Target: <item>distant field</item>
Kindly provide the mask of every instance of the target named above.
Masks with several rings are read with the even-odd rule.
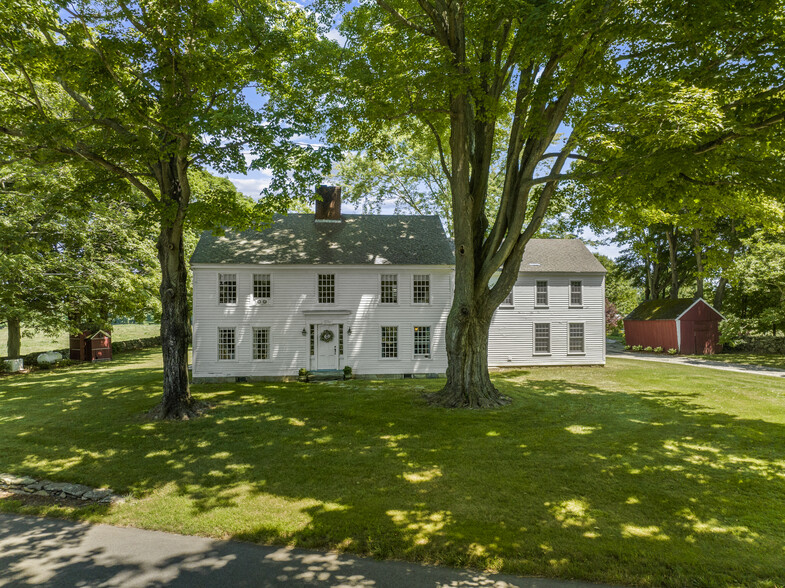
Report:
[[[54,336],[50,336],[43,333],[37,333],[30,337],[23,337],[21,349],[21,355],[39,352],[69,348],[69,339],[67,331]],[[123,341],[133,339],[156,336],[160,334],[160,324],[125,324],[123,325],[114,325],[112,329],[112,341]],[[3,328],[0,332],[0,357],[6,355],[7,341],[7,329]]]

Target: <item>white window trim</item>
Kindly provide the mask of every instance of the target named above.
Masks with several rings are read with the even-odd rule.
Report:
[[[218,307],[234,307],[238,305],[240,285],[239,274],[236,272],[217,272],[216,292],[217,294],[216,302]],[[220,302],[221,290],[221,275],[235,275],[235,302]]]
[[[251,346],[251,361],[255,363],[268,363],[273,361],[273,330],[271,325],[260,325],[256,324],[251,326],[251,336],[250,340]],[[268,329],[268,346],[269,350],[267,359],[253,359],[255,343],[254,334],[254,329],[264,329]]]
[[[571,308],[584,308],[584,283],[582,279],[570,279],[568,285],[568,306]],[[581,293],[581,304],[573,304],[572,299],[572,282],[576,282],[580,283]]]
[[[417,306],[429,306],[432,304],[433,296],[433,274],[427,273],[418,273],[416,274],[412,274],[411,281],[411,299],[412,305]],[[428,276],[428,302],[415,302],[414,298],[415,294],[415,276]]]
[[[254,306],[258,305],[260,306],[264,305],[268,306],[273,304],[274,297],[273,294],[273,275],[271,272],[259,273],[252,273],[251,288],[251,301]],[[266,304],[262,303],[257,303],[257,300],[265,300],[265,297],[256,298],[254,294],[255,284],[255,279],[257,275],[268,275],[270,280],[270,296],[266,298],[267,302]]]
[[[430,361],[434,359],[434,325],[430,323],[418,324],[411,324],[412,344],[412,360]],[[421,355],[416,355],[414,351],[415,350],[414,331],[414,327],[428,327],[430,330],[430,338],[429,343],[430,353],[428,357]]]
[[[378,325],[379,345],[379,359],[382,361],[399,361],[402,359],[400,351],[401,351],[401,337],[402,329],[400,324],[380,324]],[[394,357],[383,357],[382,334],[382,327],[397,327],[396,351],[397,355]]]
[[[577,321],[567,321],[567,355],[582,356],[586,356],[586,322],[581,320]],[[583,324],[583,351],[570,351],[570,324]]]
[[[400,283],[399,275],[396,273],[386,273],[382,274],[379,274],[379,304],[386,306],[395,306],[399,304],[401,298]],[[382,299],[383,292],[382,291],[382,280],[384,276],[395,276],[396,302],[384,302]]]
[[[532,322],[532,356],[548,356],[552,355],[553,347],[553,326],[551,322],[545,321],[539,321],[535,322]],[[549,352],[540,352],[536,351],[536,324],[545,324],[549,325]]]
[[[216,360],[220,363],[237,362],[239,357],[239,352],[240,344],[239,346],[240,337],[238,332],[239,330],[237,326],[218,326],[216,329],[217,340],[216,338]],[[234,359],[220,359],[220,331],[223,329],[234,329]]]
[[[512,303],[506,303],[504,299],[497,308],[501,309],[515,309],[515,284],[510,292],[509,297],[510,295],[512,299]]]
[[[549,280],[545,279],[535,279],[534,288],[534,308],[546,309],[549,308],[550,299],[550,295]],[[537,302],[537,286],[538,282],[545,282],[546,286],[546,302],[544,305]]]
[[[338,281],[336,272],[317,272],[314,278],[315,288],[315,292],[316,304],[323,306],[328,306],[337,304],[338,298],[337,293],[338,295]],[[333,302],[319,302],[319,275],[333,275]]]

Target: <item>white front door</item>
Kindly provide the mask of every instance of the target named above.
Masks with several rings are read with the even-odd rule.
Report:
[[[333,324],[327,324],[325,325],[319,325],[317,331],[317,369],[338,369],[339,364],[338,347],[338,326]],[[324,340],[329,338],[329,341]]]

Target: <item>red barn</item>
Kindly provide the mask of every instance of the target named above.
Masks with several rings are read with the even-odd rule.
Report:
[[[625,338],[627,345],[638,345],[655,347],[661,347],[665,350],[676,348],[681,354],[714,354],[721,350],[719,339],[719,323],[724,317],[701,298],[700,299],[653,300],[645,302],[632,311],[624,320]]]

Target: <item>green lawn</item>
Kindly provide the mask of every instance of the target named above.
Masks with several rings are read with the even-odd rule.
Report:
[[[108,487],[134,495],[127,504],[76,509],[22,506],[18,500],[0,500],[0,510],[43,513],[123,525],[260,542],[344,550],[382,557],[621,584],[679,586],[782,586],[785,582],[785,380],[653,362],[611,360],[606,368],[543,368],[497,374],[494,381],[513,398],[512,406],[496,411],[450,411],[426,407],[420,393],[440,386],[439,379],[321,384],[222,384],[194,386],[195,395],[216,405],[205,417],[189,422],[146,422],[141,415],[155,403],[160,392],[160,351],[120,355],[117,361],[0,378],[0,471]]]
[[[727,363],[735,363],[745,365],[750,365],[763,366],[780,369],[785,369],[785,355],[777,354],[734,353],[721,353],[713,355],[695,356],[702,359]]]
[[[69,336],[66,331],[54,336],[38,333],[22,339],[21,354],[26,355],[32,353],[69,348]],[[123,325],[113,325],[112,330],[112,341],[120,341],[157,336],[160,334],[160,324],[125,324]],[[0,331],[0,357],[5,356],[7,343],[7,329],[3,327]]]

